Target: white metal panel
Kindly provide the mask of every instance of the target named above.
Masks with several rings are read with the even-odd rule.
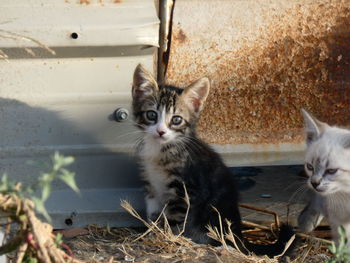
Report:
[[[71,168],[77,175],[77,182],[82,191],[81,197],[74,195],[62,183],[55,183],[53,196],[48,202],[48,210],[53,216],[54,227],[66,227],[64,219],[69,217],[73,212],[77,214],[73,226],[91,223],[128,225],[132,223],[120,207],[118,202],[122,198],[130,199],[138,209],[144,207],[137,167],[132,152],[138,136],[130,117],[126,122],[117,122],[111,117],[116,109],[122,107],[130,110],[132,72],[138,63],[143,63],[150,71],[155,71],[156,59],[156,47],[158,43],[158,20],[154,1],[148,0],[141,1],[127,0],[117,4],[112,1],[99,4],[81,5],[75,1],[0,1],[0,29],[34,38],[51,47],[57,52],[55,57],[42,50],[35,49],[36,57],[26,54],[22,48],[25,42],[9,40],[1,37],[5,33],[0,30],[0,49],[9,55],[8,62],[0,59],[0,174],[6,172],[11,178],[28,183],[32,182],[40,171],[45,169],[41,166],[29,165],[28,160],[48,162],[50,155],[57,151],[77,157]],[[79,38],[74,40],[67,37],[72,32],[78,32]],[[27,46],[34,46],[28,41]]]
[[[86,46],[135,45],[140,44],[145,45],[158,46],[158,39],[159,21],[156,13],[155,0],[94,1],[37,0],[26,1],[20,0],[1,0],[0,7],[0,29],[10,32],[33,38],[49,46]],[[1,47],[13,47],[15,44],[13,39],[1,40]],[[35,46],[34,42],[21,41],[21,45],[30,46]],[[78,38],[74,39],[70,36],[74,32],[78,34]]]

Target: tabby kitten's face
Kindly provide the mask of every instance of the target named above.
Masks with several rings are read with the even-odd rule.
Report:
[[[311,188],[321,195],[327,195],[339,192],[346,192],[350,193],[350,131],[336,127],[332,127],[316,119],[303,109],[302,111],[305,120],[307,147],[305,161],[305,170],[309,178],[308,183]]]
[[[148,139],[160,144],[165,144],[187,136],[194,132],[194,128],[209,91],[209,79],[203,78],[198,80],[185,89],[181,89],[171,86],[158,86],[152,75],[148,72],[139,64],[134,73],[132,93],[133,97],[133,112],[137,126],[145,132]]]

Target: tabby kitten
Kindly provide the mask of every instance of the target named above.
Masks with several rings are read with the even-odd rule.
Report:
[[[144,133],[143,141],[138,152],[143,170],[142,174],[146,185],[146,207],[148,219],[155,220],[166,204],[165,214],[171,226],[178,226],[183,224],[188,206],[184,200],[185,195],[184,184],[189,196],[190,206],[184,235],[191,238],[196,242],[218,245],[207,236],[207,225],[219,226],[219,218],[213,207],[219,211],[223,220],[227,219],[232,222],[232,230],[237,238],[236,242],[243,253],[255,252],[255,254],[273,256],[279,254],[283,251],[286,242],[292,237],[293,233],[289,227],[284,225],[281,229],[280,238],[274,245],[262,245],[252,244],[245,240],[241,231],[241,219],[238,204],[238,192],[235,180],[229,169],[224,164],[219,155],[215,152],[205,143],[196,136],[196,124],[209,92],[210,84],[208,78],[202,78],[183,89],[172,86],[158,85],[150,73],[145,70],[142,66],[138,65],[134,73],[132,90],[133,102],[133,112],[137,125]]]
[[[318,120],[306,111],[302,110],[305,122],[306,130],[306,140],[307,146],[305,160],[305,170],[308,176],[308,184],[312,190],[312,197],[310,201],[299,216],[298,221],[300,229],[305,232],[310,232],[317,226],[324,217],[327,219],[331,227],[334,241],[338,239],[338,227],[342,225],[345,229],[348,240],[350,241],[350,132],[349,130],[331,126]]]

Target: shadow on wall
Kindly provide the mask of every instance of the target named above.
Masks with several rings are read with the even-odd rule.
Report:
[[[45,170],[42,165],[29,165],[27,161],[42,162],[48,163],[50,156],[57,150],[62,154],[75,156],[76,161],[69,169],[76,173],[76,180],[80,189],[94,189],[115,188],[119,189],[130,188],[139,188],[141,185],[138,175],[138,170],[134,157],[127,154],[108,149],[108,145],[102,143],[90,132],[84,131],[84,127],[80,129],[72,120],[66,120],[60,117],[60,110],[48,110],[38,106],[31,106],[17,100],[0,98],[0,174],[7,173],[11,179],[28,183],[32,183],[35,179],[39,172]],[[124,125],[117,123],[113,124],[107,123],[106,126],[111,128],[111,134],[122,129],[116,125]],[[54,190],[61,190],[67,188],[62,184],[57,182],[54,186]],[[101,132],[106,133],[106,127],[101,127]],[[109,116],[101,116],[107,121]]]

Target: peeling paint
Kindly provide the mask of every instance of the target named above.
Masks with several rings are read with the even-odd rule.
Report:
[[[350,117],[348,110],[350,103],[350,14],[349,1],[340,0],[292,1],[283,0],[265,1],[188,1],[180,0],[176,2],[174,13],[170,57],[165,82],[184,87],[196,79],[206,75],[212,79],[212,88],[199,125],[199,130],[202,137],[210,143],[223,144],[240,144],[244,143],[257,144],[301,143],[303,139],[302,127],[303,123],[299,108],[306,108],[321,119],[331,124],[350,125]]]

